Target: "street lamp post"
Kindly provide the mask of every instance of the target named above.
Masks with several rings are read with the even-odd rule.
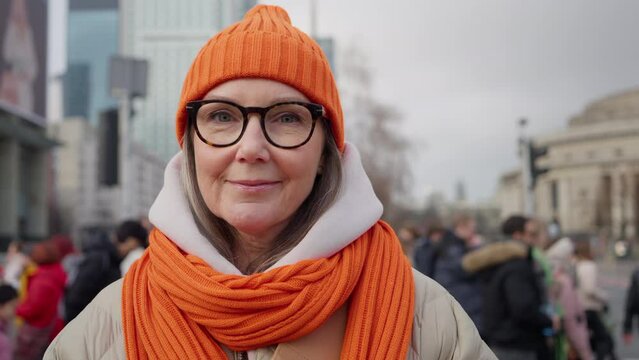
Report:
[[[529,216],[533,215],[535,211],[535,207],[534,190],[532,185],[529,162],[530,156],[530,140],[526,133],[526,129],[528,121],[525,117],[518,120],[519,132],[519,140],[518,140],[521,169],[521,174],[523,195],[524,213]]]

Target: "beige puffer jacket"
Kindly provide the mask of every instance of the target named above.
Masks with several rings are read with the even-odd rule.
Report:
[[[415,284],[415,308],[412,339],[407,358],[411,360],[424,359],[497,359],[480,337],[473,323],[457,302],[440,285],[416,271],[413,271]],[[45,360],[61,359],[68,360],[97,360],[126,359],[121,318],[121,297],[122,281],[120,280],[103,290],[85,310],[65,328],[49,347],[44,357]],[[326,324],[314,332],[298,340],[271,348],[258,349],[253,355],[255,360],[261,360],[338,359],[346,322],[346,309],[342,308],[328,320]],[[229,359],[233,359],[232,353],[228,351]]]

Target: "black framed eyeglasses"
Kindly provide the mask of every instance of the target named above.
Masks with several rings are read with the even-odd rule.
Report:
[[[263,134],[269,143],[279,148],[290,149],[299,147],[307,143],[312,136],[317,119],[323,116],[325,112],[323,106],[319,104],[293,101],[277,103],[267,107],[243,107],[230,101],[220,100],[200,100],[188,102],[186,107],[190,126],[194,126],[197,136],[206,144],[216,147],[224,147],[236,144],[242,137],[247,127],[250,114],[258,114],[260,118],[260,123]]]

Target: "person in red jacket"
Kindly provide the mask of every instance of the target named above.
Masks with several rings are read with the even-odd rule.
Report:
[[[16,342],[15,359],[22,360],[41,359],[51,339],[55,336],[54,332],[59,321],[58,306],[63,294],[66,281],[66,275],[60,263],[60,252],[57,245],[53,241],[49,240],[34,245],[29,254],[30,259],[36,266],[28,275],[27,279],[26,290],[18,307],[16,313],[24,322],[18,331]]]

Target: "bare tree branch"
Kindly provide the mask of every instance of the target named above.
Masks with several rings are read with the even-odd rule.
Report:
[[[371,181],[376,194],[385,206],[385,212],[384,217],[388,219],[393,218],[393,214],[399,211],[398,200],[410,190],[412,175],[407,156],[410,149],[410,144],[407,138],[401,133],[400,128],[402,117],[397,109],[374,98],[371,94],[372,77],[371,72],[367,65],[366,57],[360,49],[352,45],[345,53],[341,74],[344,91],[342,96],[345,110],[346,120],[352,126],[351,137],[358,147],[362,155],[363,165]]]

